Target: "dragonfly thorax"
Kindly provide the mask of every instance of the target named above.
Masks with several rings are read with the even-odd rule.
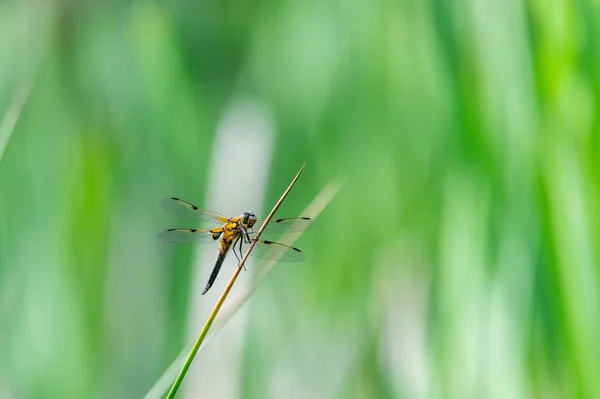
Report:
[[[257,219],[256,215],[254,213],[250,212],[244,212],[241,216],[241,220],[244,225],[248,228],[250,228],[256,223]]]

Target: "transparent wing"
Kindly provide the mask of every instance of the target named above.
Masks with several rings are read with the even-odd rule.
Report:
[[[209,222],[222,224],[227,222],[228,218],[215,212],[199,208],[192,204],[174,197],[162,199],[161,204],[165,210],[181,218],[190,219],[200,219]]]
[[[299,262],[303,261],[305,257],[301,250],[297,248],[274,242],[265,240],[259,240],[249,255],[258,258],[276,260],[284,262]]]
[[[267,233],[300,232],[309,229],[312,223],[311,219],[307,217],[299,217],[295,218],[272,219],[267,226],[263,232]],[[258,219],[253,227],[256,230],[260,229],[261,225],[264,223],[265,219]]]
[[[204,229],[200,230],[194,229],[169,229],[162,232],[158,235],[158,238],[164,241],[176,243],[210,243],[216,240],[213,236],[213,234],[220,233],[223,229]]]

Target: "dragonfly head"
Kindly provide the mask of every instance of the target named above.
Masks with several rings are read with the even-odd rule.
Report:
[[[244,212],[242,215],[242,223],[249,228],[251,228],[256,222],[257,218],[255,214],[251,212]]]

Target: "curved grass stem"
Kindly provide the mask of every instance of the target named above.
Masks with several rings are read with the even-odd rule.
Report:
[[[174,398],[177,391],[182,382],[206,335],[223,304],[251,252],[262,233],[278,209],[293,187],[300,176],[306,164],[305,162],[273,208],[258,231],[254,239],[245,252],[243,256],[212,311],[193,346],[185,362],[172,386],[166,398],[170,399]]]

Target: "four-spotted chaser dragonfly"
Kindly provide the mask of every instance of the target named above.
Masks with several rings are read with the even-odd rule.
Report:
[[[177,243],[208,243],[213,242],[221,238],[216,261],[212,272],[202,294],[203,295],[211,288],[218,274],[227,253],[231,247],[239,260],[243,254],[241,244],[247,244],[254,240],[256,235],[252,228],[259,228],[266,221],[256,217],[255,213],[245,212],[238,216],[228,218],[217,213],[197,207],[185,201],[174,197],[163,199],[162,205],[167,211],[181,218],[202,220],[212,223],[220,223],[221,227],[201,229],[167,229],[157,236],[162,240]],[[260,239],[251,251],[250,255],[258,258],[271,259],[287,262],[301,262],[304,258],[303,253],[297,248],[274,242]],[[265,233],[297,232],[306,230],[311,225],[311,219],[306,217],[296,217],[298,218],[272,219],[264,230]],[[240,256],[236,252],[236,246]]]

